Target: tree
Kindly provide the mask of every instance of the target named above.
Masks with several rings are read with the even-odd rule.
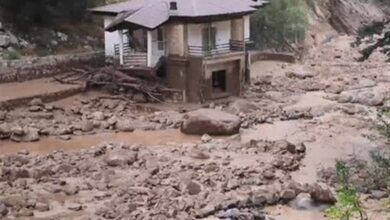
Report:
[[[307,15],[309,11],[307,3],[312,1],[306,0],[272,0],[270,4],[263,9],[258,11],[252,16],[251,27],[252,36],[257,48],[264,49],[272,48],[274,49],[281,50],[292,49],[292,45],[304,40],[308,24],[308,20]]]

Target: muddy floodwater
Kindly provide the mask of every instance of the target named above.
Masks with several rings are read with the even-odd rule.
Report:
[[[66,141],[62,140],[57,137],[52,137],[42,138],[39,142],[25,143],[17,143],[9,141],[4,141],[0,142],[0,154],[12,154],[22,150],[28,150],[35,153],[49,153],[57,150],[70,151],[76,151],[82,149],[86,149],[104,142],[111,142],[131,144],[156,145],[163,145],[171,143],[177,143],[179,144],[196,142],[200,140],[200,136],[195,136],[182,134],[179,130],[169,129],[168,130],[148,131],[144,131],[138,130],[131,133],[122,132],[116,133],[102,133],[90,135],[79,136],[75,136],[70,140]]]

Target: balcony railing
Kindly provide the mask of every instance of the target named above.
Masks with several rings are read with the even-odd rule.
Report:
[[[126,66],[147,66],[147,53],[145,52],[140,52],[132,50],[130,48],[128,43],[125,43],[123,46],[123,65]],[[114,47],[114,52],[115,56],[119,56],[120,54],[119,44],[115,44]]]
[[[230,42],[229,43],[219,44],[215,45],[215,47],[210,49],[210,48],[205,47],[201,46],[188,46],[188,49],[189,55],[194,56],[213,56],[218,55],[225,54],[238,51],[244,51],[246,42],[242,41],[230,40]]]

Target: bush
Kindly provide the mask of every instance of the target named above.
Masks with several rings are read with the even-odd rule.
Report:
[[[9,50],[11,51],[7,51],[5,54],[4,58],[8,60],[16,60],[21,58],[21,54],[18,51],[14,50]]]
[[[328,209],[326,213],[328,217],[332,219],[339,220],[349,220],[355,217],[359,216],[360,220],[366,219],[365,216],[364,211],[360,203],[360,198],[358,193],[356,189],[351,182],[351,175],[350,168],[346,164],[346,163],[341,161],[337,161],[336,166],[336,173],[339,187],[337,194],[338,201],[334,206]]]
[[[291,50],[293,45],[304,40],[308,24],[308,3],[313,4],[313,0],[273,0],[264,10],[260,10],[252,16],[251,25],[251,29],[252,37],[258,49],[267,49],[271,48],[279,50]]]

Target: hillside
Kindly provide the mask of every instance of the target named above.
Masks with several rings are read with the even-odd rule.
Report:
[[[22,1],[17,1],[3,0],[0,4],[0,57],[7,59],[17,59],[21,56],[43,56],[51,54],[66,53],[95,50],[101,48],[103,44],[102,34],[103,30],[101,25],[102,21],[98,18],[91,17],[85,10],[86,8],[104,4],[118,2],[124,0],[93,0],[85,1],[85,5],[77,5],[80,9],[60,14],[54,12],[52,17],[46,14],[65,6],[51,6],[45,11],[41,13],[40,9],[35,13],[24,11],[38,10],[34,8],[42,6],[31,7]],[[383,20],[386,15],[386,7],[382,7],[378,0],[305,0],[308,4],[307,17],[309,26],[306,35],[305,43],[303,48],[310,48],[337,35],[344,34],[354,34],[362,25],[371,23],[373,21]],[[15,9],[4,4],[8,1],[13,2],[11,3],[18,6]],[[13,16],[15,12],[23,14],[24,12],[27,19],[23,20],[23,15],[17,17]],[[65,7],[76,7],[70,4]],[[294,23],[290,25],[301,25],[298,23]],[[50,3],[39,3],[44,5]],[[36,14],[37,18],[33,19]],[[41,14],[46,15],[42,17]]]

